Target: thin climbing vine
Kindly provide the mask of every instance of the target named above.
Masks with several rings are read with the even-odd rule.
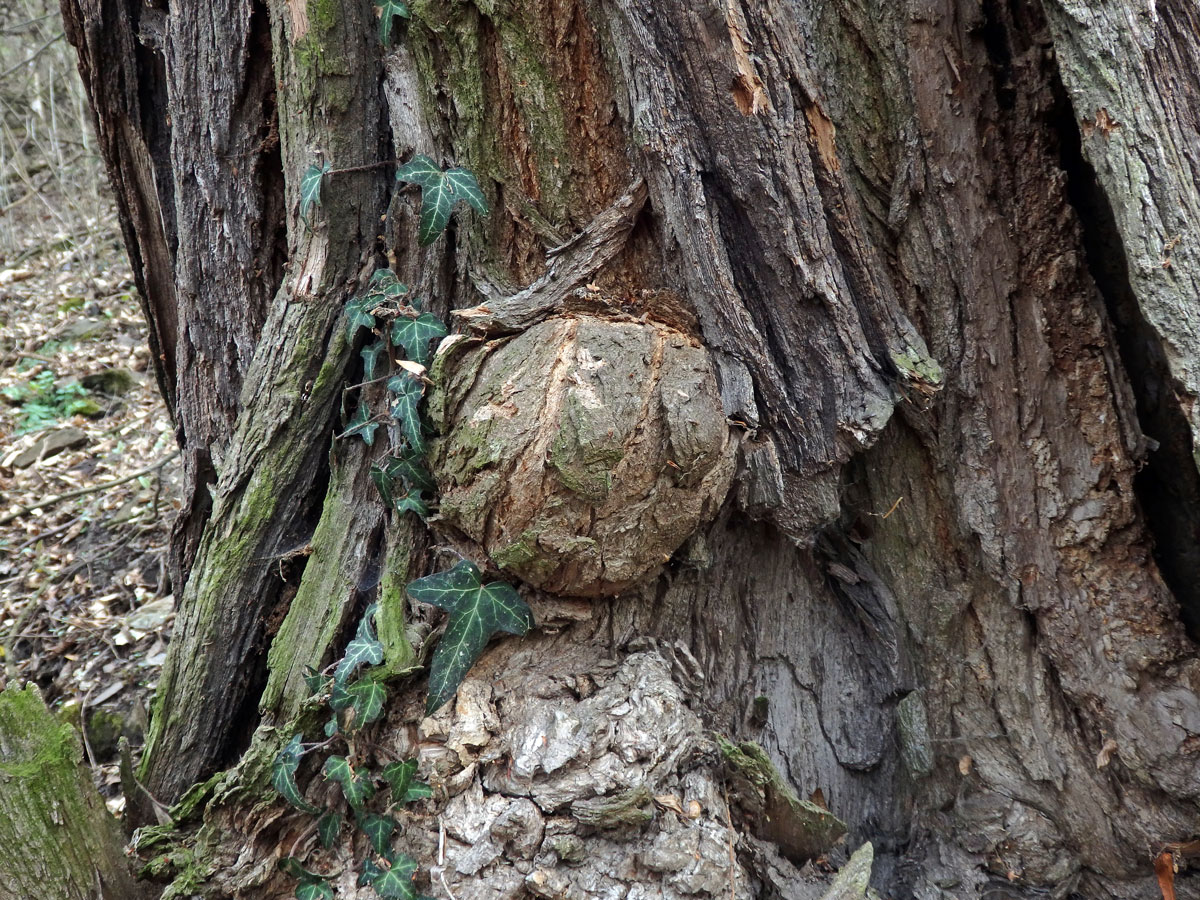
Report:
[[[415,779],[416,759],[392,761],[377,772],[359,764],[363,729],[383,716],[387,698],[383,645],[374,632],[375,603],[366,609],[342,657],[319,672],[309,668],[305,684],[328,713],[323,739],[305,744],[303,734],[294,734],[273,762],[272,785],[294,807],[317,818],[316,833],[326,849],[335,846],[347,821],[365,837],[371,851],[360,865],[358,884],[389,900],[420,900],[412,880],[419,865],[392,845],[399,824],[391,812],[432,795],[429,786]],[[427,520],[436,502],[436,483],[425,461],[429,432],[422,414],[429,363],[448,328],[388,269],[379,269],[345,308],[347,337],[354,342],[365,329],[370,335],[362,347],[363,383],[347,390],[346,396],[356,395],[353,412],[348,415],[344,399],[341,440],[359,438],[374,449],[382,428],[389,447],[371,466],[370,475],[385,505],[397,515],[413,514]],[[479,568],[465,559],[448,570],[414,580],[406,586],[409,598],[446,610],[446,625],[431,657],[426,714],[431,714],[453,698],[468,671],[496,632],[523,635],[534,625],[532,613],[513,586],[499,581],[485,582]],[[488,204],[473,173],[463,167],[441,169],[429,156],[417,155],[396,170],[396,181],[421,188],[419,243],[429,245],[446,229],[460,201],[482,215],[488,213]],[[329,748],[343,751],[327,755],[319,770],[327,783],[338,785],[334,800],[323,807],[308,801],[297,780],[303,757]],[[297,900],[321,900],[335,897],[329,878],[307,868],[299,858],[283,857],[280,868],[297,879]],[[305,224],[319,206],[325,179],[354,169],[337,169],[325,162],[312,164],[301,176],[299,212]],[[378,0],[381,42],[389,44],[395,17],[408,18],[408,7],[396,0]],[[367,386],[384,380],[386,401],[382,409],[371,403]]]

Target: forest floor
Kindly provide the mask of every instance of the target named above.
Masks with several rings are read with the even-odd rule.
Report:
[[[7,220],[9,239],[0,251],[0,664],[0,683],[36,683],[51,706],[85,722],[85,751],[113,812],[122,806],[116,765],[119,736],[140,745],[150,698],[162,663],[174,609],[165,564],[170,527],[177,507],[177,461],[171,423],[154,381],[143,318],[112,209],[68,233],[60,231],[47,241],[45,228],[23,228]],[[36,203],[14,213],[37,217]]]

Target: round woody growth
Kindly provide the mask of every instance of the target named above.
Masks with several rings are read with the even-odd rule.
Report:
[[[693,338],[659,323],[581,316],[553,317],[514,337],[487,342],[465,341],[443,349],[435,377],[442,387],[431,404],[442,433],[432,458],[441,504],[441,518],[481,544],[497,564],[539,588],[562,595],[596,597],[615,594],[652,574],[693,532],[713,517],[731,486],[735,448],[722,409],[712,363],[705,349]]]

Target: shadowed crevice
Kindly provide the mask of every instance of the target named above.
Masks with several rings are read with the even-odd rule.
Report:
[[[1052,85],[1056,100],[1051,122],[1060,139],[1061,164],[1067,175],[1067,194],[1080,222],[1087,265],[1113,323],[1118,351],[1134,395],[1140,429],[1151,441],[1151,448],[1133,485],[1154,543],[1154,555],[1164,579],[1180,604],[1181,616],[1191,638],[1200,640],[1200,474],[1197,470],[1191,429],[1177,394],[1178,385],[1170,370],[1162,339],[1142,313],[1130,281],[1126,253],[1111,205],[1090,163],[1083,156],[1080,129],[1061,80],[1056,76]]]

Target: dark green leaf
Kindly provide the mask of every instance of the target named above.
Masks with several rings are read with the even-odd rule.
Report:
[[[305,868],[297,858],[291,856],[287,856],[279,859],[277,864],[279,869],[286,874],[301,879],[319,879],[321,876]]]
[[[423,453],[425,444],[419,414],[419,406],[424,390],[424,385],[419,379],[407,372],[403,372],[388,381],[387,386],[394,396],[390,414],[399,424],[410,449],[417,454]]]
[[[379,358],[386,353],[386,347],[383,340],[377,340],[371,344],[364,346],[360,353],[364,363],[364,380],[369,381],[375,378],[375,371]]]
[[[431,511],[428,505],[421,497],[419,491],[414,491],[408,493],[402,497],[395,500],[394,507],[399,513],[412,512],[423,519],[427,519],[431,516]]]
[[[325,813],[318,819],[317,830],[322,846],[328,849],[332,848],[338,839],[341,828],[341,817],[335,812],[331,810]]]
[[[346,307],[348,335],[348,339],[352,339],[360,327],[373,328],[375,324],[375,319],[371,312],[379,303],[379,298],[369,293],[355,296],[347,302]]]
[[[422,204],[419,225],[419,242],[423,245],[431,244],[447,227],[456,198],[444,175],[440,173],[441,177],[422,187]]]
[[[342,436],[347,437],[359,434],[368,446],[373,446],[374,435],[379,426],[378,422],[373,421],[366,403],[360,400],[354,416],[348,424],[346,430]]]
[[[320,204],[321,187],[324,176],[332,170],[328,162],[321,165],[310,165],[302,175],[300,189],[301,196],[300,207],[300,214],[302,218],[306,218],[309,211]]]
[[[337,733],[339,728],[338,717],[335,715],[328,721],[324,727],[324,733],[326,737],[332,737]]]
[[[441,181],[444,176],[442,170],[432,159],[425,155],[417,154],[409,162],[399,168],[395,174],[398,181],[419,184],[422,188]]]
[[[353,699],[353,707],[355,711],[354,726],[356,730],[379,718],[382,713],[386,696],[385,688],[378,682],[367,678],[358,681],[349,687],[348,691]]]
[[[455,167],[445,172],[445,177],[450,189],[458,198],[464,200],[479,213],[485,215],[489,212],[486,201],[475,177],[469,170]]]
[[[431,492],[436,491],[436,483],[419,455],[409,453],[404,455],[390,457],[381,465],[377,464],[371,468],[372,478],[388,506],[392,506],[392,499],[397,493],[397,481],[401,482],[405,490],[410,492],[414,490]]]
[[[332,887],[324,879],[316,878],[301,881],[297,886],[295,894],[296,900],[334,900],[335,894]]]
[[[413,780],[418,766],[417,759],[412,758],[388,764],[381,773],[381,777],[390,785],[392,792],[392,801],[404,803],[412,784],[422,784]]]
[[[410,18],[410,13],[407,5],[399,0],[377,0],[376,5],[380,7],[380,39],[385,46],[389,46],[394,17],[399,16],[406,19]]]
[[[329,707],[335,711],[339,712],[353,705],[354,699],[346,685],[342,682],[334,680],[329,699]]]
[[[405,855],[399,854],[390,867],[371,881],[371,885],[378,894],[386,900],[416,900],[416,891],[412,881],[417,868],[416,862]]]
[[[430,714],[453,697],[463,678],[480,654],[493,634],[500,631],[518,635],[524,635],[534,624],[531,611],[512,586],[502,582],[482,583],[480,570],[473,564],[464,560],[448,571],[418,579],[408,585],[408,593],[414,600],[433,604],[449,612],[446,629],[435,650],[431,664],[429,695],[426,710]]]
[[[272,763],[272,784],[284,799],[300,810],[313,815],[320,814],[320,809],[304,801],[297,784],[295,776],[303,751],[300,734],[296,734],[280,752]]]
[[[448,330],[441,320],[429,313],[423,313],[414,319],[402,315],[394,322],[391,337],[392,344],[404,350],[406,358],[423,366],[428,366],[430,355],[430,342],[445,337]]]
[[[384,870],[376,864],[372,858],[368,857],[363,862],[362,871],[356,883],[360,886],[366,886],[383,874]]]
[[[376,303],[384,301],[394,301],[402,299],[408,292],[407,286],[400,282],[393,271],[387,268],[379,268],[372,274],[367,291],[368,295],[374,298]]]
[[[396,821],[390,817],[373,814],[369,814],[362,819],[359,826],[370,842],[376,853],[382,856],[386,856],[390,848],[390,839],[397,826]]]
[[[341,786],[342,792],[350,806],[357,812],[361,812],[363,805],[374,791],[368,781],[354,774],[349,762],[345,757],[336,755],[328,757],[323,769],[323,773],[327,779],[337,782]]]
[[[312,666],[305,666],[304,680],[307,687],[311,694],[316,694],[320,692],[333,680],[331,676],[317,672]]]
[[[335,681],[344,684],[357,669],[364,664],[377,665],[383,661],[383,644],[376,639],[371,620],[377,608],[375,603],[368,607],[359,623],[355,638],[348,644],[346,652],[336,669],[334,675]]]

